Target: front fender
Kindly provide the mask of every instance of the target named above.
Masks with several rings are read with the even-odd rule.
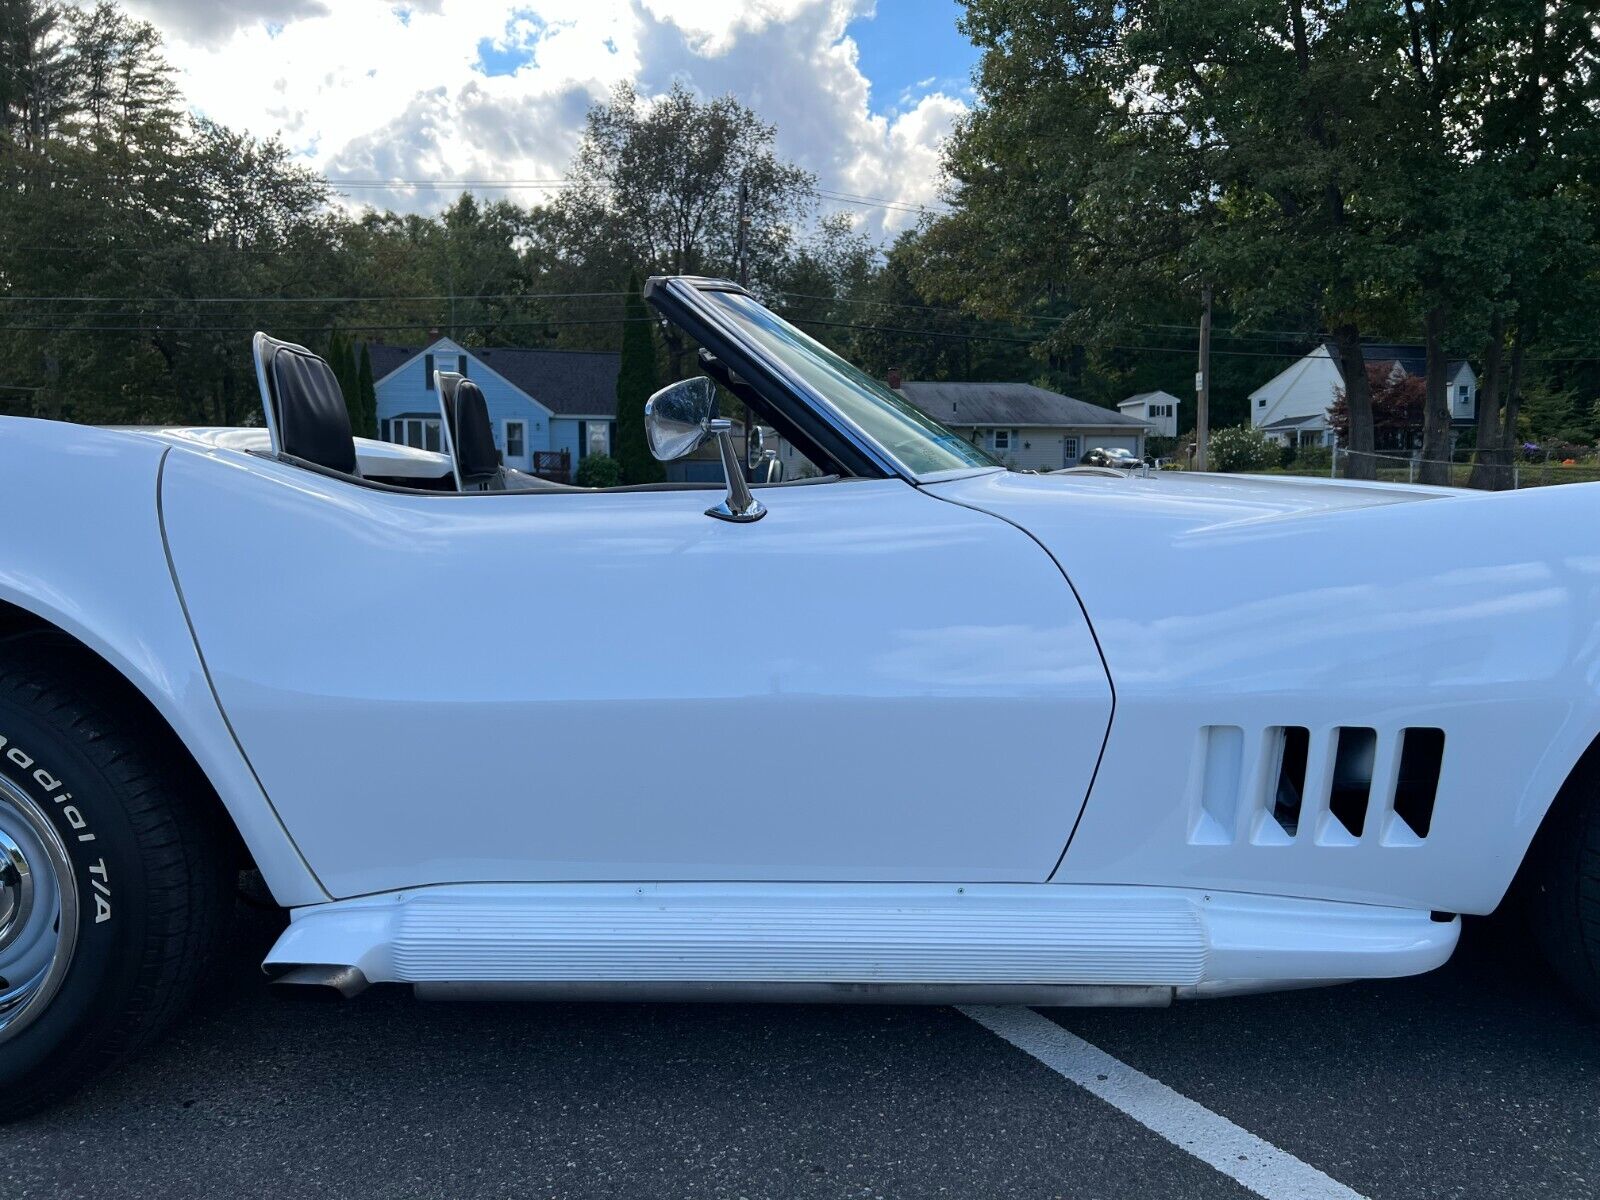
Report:
[[[59,628],[90,649],[141,692],[168,723],[215,788],[278,902],[293,906],[328,899],[275,814],[218,709],[173,582],[162,536],[158,495],[160,475],[167,447],[154,437],[46,421],[0,417],[0,598]]]
[[[938,495],[1013,520],[1047,546],[1080,594],[1107,662],[1117,698],[1111,732],[1090,799],[1055,880],[1177,885],[1482,913],[1497,906],[1560,786],[1600,729],[1600,485],[1566,485],[1503,495],[1266,478],[1205,477],[1116,480],[998,475],[938,486]],[[1377,749],[1369,818],[1359,839],[1323,824],[1337,728],[1375,729]],[[1390,819],[1401,730],[1442,728],[1445,746],[1431,828],[1419,839]],[[1267,824],[1277,781],[1275,729],[1308,728],[1307,813],[1291,836]],[[1214,727],[1226,727],[1229,763],[1208,753]]]

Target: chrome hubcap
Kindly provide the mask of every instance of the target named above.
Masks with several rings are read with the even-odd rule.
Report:
[[[77,895],[74,872],[63,842],[38,805],[7,780],[0,777],[0,1044],[15,1036],[42,1013],[59,988],[70,964],[77,936]]]

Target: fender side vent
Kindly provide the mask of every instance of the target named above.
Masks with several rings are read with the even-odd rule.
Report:
[[[1310,737],[1308,728],[1288,725],[1269,732],[1274,735],[1277,764],[1275,787],[1271,800],[1270,810],[1272,818],[1290,839],[1295,836],[1299,828],[1309,753]]]
[[[1394,812],[1419,840],[1427,837],[1430,832],[1443,758],[1445,735],[1440,728],[1408,728],[1403,731],[1399,770],[1394,801]]]
[[[1334,844],[1346,843],[1361,838],[1366,822],[1376,757],[1377,737],[1374,729],[1363,727],[1342,727],[1337,730],[1337,742],[1329,807],[1332,820],[1324,825],[1322,842]]]
[[[1244,758],[1244,730],[1238,726],[1216,725],[1202,727],[1196,760],[1197,772],[1190,783],[1195,802],[1191,820],[1189,841],[1193,844],[1227,845],[1234,840]]]

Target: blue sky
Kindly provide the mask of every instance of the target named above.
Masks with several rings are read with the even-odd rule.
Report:
[[[970,73],[978,58],[977,50],[955,26],[963,7],[954,0],[878,0],[874,18],[858,18],[849,25],[848,32],[858,45],[860,69],[872,85],[871,109],[883,113],[899,110],[907,96],[913,101],[932,89],[966,97],[970,87]]]

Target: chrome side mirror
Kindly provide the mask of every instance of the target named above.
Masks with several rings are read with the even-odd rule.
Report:
[[[704,376],[673,383],[654,394],[645,405],[645,425],[652,453],[659,461],[671,461],[687,456],[713,436],[717,439],[728,490],[723,502],[705,511],[707,515],[734,522],[748,522],[760,519],[767,510],[752,496],[733,443],[730,420],[716,417],[716,384]]]

